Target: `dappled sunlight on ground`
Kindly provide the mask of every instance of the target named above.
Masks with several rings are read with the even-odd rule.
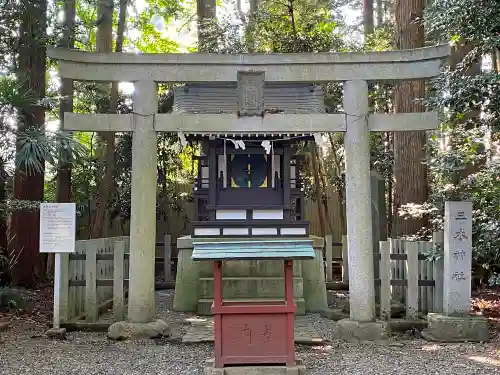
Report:
[[[441,349],[441,346],[437,344],[430,344],[422,346],[421,350],[424,351],[437,351]]]
[[[490,365],[497,367],[500,367],[500,360],[495,359],[487,357],[481,356],[469,356],[468,359],[479,363]]]

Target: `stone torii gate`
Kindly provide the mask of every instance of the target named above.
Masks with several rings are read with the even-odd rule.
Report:
[[[133,114],[82,114],[66,113],[64,122],[66,130],[132,132],[132,169],[130,243],[130,269],[128,319],[133,323],[152,322],[155,318],[154,272],[156,219],[156,132],[177,132],[205,134],[221,133],[236,134],[294,134],[334,132],[345,132],[345,146],[347,233],[349,256],[350,321],[345,325],[344,329],[358,331],[361,323],[365,325],[375,325],[374,271],[369,159],[370,155],[369,138],[370,131],[415,131],[435,129],[439,124],[437,114],[432,112],[396,114],[370,114],[368,102],[368,82],[426,79],[438,76],[443,60],[451,53],[448,45],[413,50],[363,53],[308,53],[235,55],[225,54],[143,54],[82,52],[55,48],[48,49],[49,57],[58,61],[60,77],[82,81],[126,81],[134,83]],[[262,86],[265,82],[301,82],[314,83],[343,81],[343,114],[280,113],[249,117],[239,117],[237,113],[209,114],[187,114],[181,113],[157,114],[157,82],[238,82],[240,103],[253,110],[263,110]]]

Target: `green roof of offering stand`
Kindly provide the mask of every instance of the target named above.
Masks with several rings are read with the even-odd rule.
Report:
[[[313,247],[313,241],[308,239],[285,239],[281,240],[266,240],[221,242],[223,241],[193,241],[192,260],[225,260],[236,259],[240,260],[255,259],[313,259],[315,255]]]

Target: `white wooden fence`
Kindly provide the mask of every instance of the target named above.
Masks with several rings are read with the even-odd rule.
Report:
[[[58,327],[66,323],[96,323],[101,315],[104,314],[103,321],[110,322],[124,320],[129,276],[129,251],[130,247],[129,236],[115,237],[76,241],[74,254],[58,254],[60,260],[58,264],[61,282],[55,283],[55,293],[59,298],[55,299],[59,306],[54,306],[54,326]],[[164,268],[164,283],[172,282],[171,235],[164,235],[164,243],[157,243],[157,247],[162,245],[164,254],[161,258]],[[109,310],[112,314],[106,314]]]
[[[59,293],[59,306],[54,306],[58,313],[54,315],[54,326],[58,326],[63,323],[79,321],[96,322],[99,315],[113,307],[113,320],[119,320],[123,319],[125,299],[128,283],[128,263],[129,237],[113,237],[88,240],[77,241],[74,254],[60,254],[60,270],[61,280],[55,293]]]
[[[77,241],[75,254],[60,254],[60,269],[61,281],[55,292],[59,294],[59,306],[55,306],[54,323],[55,327],[67,322],[79,322],[94,323],[98,321],[99,315],[113,309],[109,321],[118,321],[124,318],[129,274],[129,237],[114,237]],[[406,303],[406,311],[408,319],[415,319],[419,313],[441,312],[443,301],[443,257],[429,261],[426,253],[436,247],[443,248],[443,233],[435,233],[432,241],[414,242],[398,239],[391,239],[380,242],[380,251],[374,255],[374,260],[379,262],[380,275],[374,281],[377,287],[381,318],[390,317],[390,308],[393,301]],[[345,235],[342,242],[341,258],[332,256],[332,239],[326,239],[326,262],[341,262],[343,266],[342,281],[348,281],[347,252],[347,241]],[[165,278],[170,278],[170,253],[170,236],[166,236],[165,245]],[[330,273],[330,278],[326,277],[327,281],[331,281],[331,266],[326,268]]]
[[[381,306],[380,311],[381,318],[388,318],[391,304],[393,301],[405,303],[407,319],[416,319],[419,313],[442,312],[443,296],[443,268],[444,264],[442,254],[435,258],[429,258],[428,254],[434,249],[443,249],[443,232],[435,232],[432,241],[411,241],[400,239],[390,239],[380,242],[379,253],[374,254],[374,260],[379,262],[379,273],[374,280],[377,288],[377,299]],[[333,257],[332,240],[327,237],[325,242],[326,274],[327,282],[333,280],[331,263],[342,263],[342,282],[349,282],[347,248],[347,237],[343,235],[341,257]]]
[[[429,258],[429,254],[434,250],[443,248],[443,234],[439,232],[434,234],[432,241],[410,241],[398,239],[390,239],[380,242],[380,253],[375,256],[380,259],[380,279],[375,282],[380,285],[380,318],[388,318],[390,314],[391,301],[405,302],[406,307],[406,315],[408,319],[416,319],[421,314],[425,314],[429,312],[441,312],[443,307],[444,260],[442,254],[437,257]]]

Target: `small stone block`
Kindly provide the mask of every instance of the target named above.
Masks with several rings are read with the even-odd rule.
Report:
[[[47,338],[48,337],[50,338],[64,340],[66,337],[66,328],[52,328],[46,331]]]
[[[140,340],[145,339],[149,339],[163,337],[168,337],[172,334],[169,325],[165,322],[161,320],[157,320],[149,323],[132,323],[123,321],[114,323],[108,328],[108,338],[113,340],[122,341],[120,340],[135,339]]]
[[[484,342],[490,340],[487,319],[482,316],[447,316],[442,314],[432,313],[428,313],[428,328],[422,331],[422,337],[428,341],[443,342]]]
[[[387,340],[390,335],[390,327],[388,323],[384,321],[368,322],[360,322],[347,319],[338,320],[337,335],[340,339],[348,341],[358,340],[363,341],[378,341]]]

